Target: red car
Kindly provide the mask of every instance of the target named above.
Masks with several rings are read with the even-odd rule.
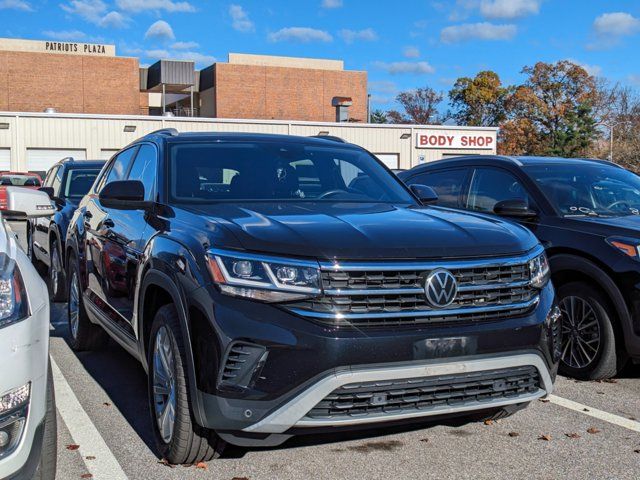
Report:
[[[34,189],[38,189],[42,184],[42,180],[40,176],[34,173],[14,172],[0,172],[0,210],[6,210],[7,206],[7,202],[6,187],[11,186],[19,186]]]

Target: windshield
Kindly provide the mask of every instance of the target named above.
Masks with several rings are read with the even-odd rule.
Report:
[[[170,191],[173,202],[206,203],[225,201],[306,201],[414,203],[414,199],[389,172],[369,154],[360,150],[329,145],[328,146],[258,142],[236,143],[175,143],[170,148]]]
[[[613,216],[640,215],[640,177],[626,170],[614,166],[586,163],[578,167],[574,164],[570,165],[540,165],[524,167],[527,172],[538,184],[549,200],[563,216]]]
[[[99,169],[71,169],[67,175],[63,192],[65,198],[79,200],[88,193],[100,171]]]
[[[26,186],[37,187],[41,186],[41,182],[39,177],[35,176],[27,175],[0,175],[0,186]]]

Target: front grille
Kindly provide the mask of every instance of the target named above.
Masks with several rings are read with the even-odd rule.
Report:
[[[460,407],[466,404],[473,405],[505,399],[511,400],[537,393],[541,387],[538,370],[533,366],[522,366],[495,370],[417,378],[347,384],[333,391],[308,412],[306,417],[310,419],[333,419],[402,414],[448,406]]]
[[[529,256],[520,258],[503,260],[490,259],[483,263],[478,261],[438,262],[419,264],[365,264],[321,265],[323,295],[286,305],[296,313],[336,325],[370,326],[400,324],[431,323],[444,320],[478,321],[505,318],[527,313],[537,300],[538,290],[530,286]],[[447,270],[457,279],[458,291],[452,303],[443,308],[434,308],[425,296],[425,283],[427,277],[432,271],[443,268]]]

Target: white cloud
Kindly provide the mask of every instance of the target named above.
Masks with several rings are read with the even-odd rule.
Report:
[[[425,61],[419,62],[412,62],[402,61],[389,63],[377,61],[373,63],[375,67],[385,71],[390,74],[430,74],[435,72],[435,68]]]
[[[174,53],[174,58],[178,59],[187,60],[191,60],[199,64],[206,64],[207,66],[215,62],[216,58],[213,56],[208,55],[193,51],[188,51],[184,52]]]
[[[377,95],[371,95],[371,100],[372,104],[377,104],[375,105],[384,104],[389,104],[395,101],[395,97],[391,96]]]
[[[111,11],[99,20],[98,25],[104,28],[126,28],[128,25],[129,19],[120,13],[116,11]]]
[[[375,92],[387,94],[391,94],[397,92],[398,88],[396,82],[381,80],[383,81],[370,81],[368,85],[370,91]]]
[[[640,86],[640,75],[636,74],[630,74],[629,76],[628,74],[627,81],[630,83],[635,85]]]
[[[420,56],[420,50],[416,47],[412,46],[408,46],[403,49],[403,56],[407,58],[419,58]]]
[[[616,12],[614,13],[605,13],[596,18],[593,24],[593,27],[596,33],[601,36],[616,36],[616,37],[632,35],[640,31],[640,19],[634,17],[628,13],[622,12]]]
[[[29,12],[35,10],[31,6],[29,2],[22,0],[0,0],[0,9],[9,9],[25,11]]]
[[[273,42],[288,41],[302,43],[306,43],[318,41],[323,42],[330,42],[334,39],[328,32],[307,27],[288,27],[269,34],[268,39]]]
[[[341,0],[322,0],[322,5],[321,3],[322,8],[331,9],[335,8],[339,8],[343,6],[343,1]]]
[[[70,30],[56,31],[48,30],[42,32],[45,37],[61,41],[76,41],[81,40],[86,38],[86,34],[84,32],[77,30]]]
[[[482,0],[480,4],[480,12],[482,16],[491,19],[513,19],[538,14],[540,10],[541,0]]]
[[[162,20],[158,20],[149,27],[145,34],[145,39],[170,40],[174,40],[175,36],[173,31],[171,27],[166,21]]]
[[[184,1],[175,2],[171,0],[116,0],[116,3],[119,8],[126,11],[135,12],[139,12],[151,10],[164,10],[168,12],[195,12],[196,8],[188,2]]]
[[[250,19],[247,12],[243,8],[242,6],[235,4],[231,4],[229,7],[229,14],[233,20],[232,27],[236,30],[242,32],[249,32],[254,31],[254,23]]]
[[[589,64],[576,60],[572,58],[567,58],[566,60],[577,65],[581,67],[590,75],[594,76],[598,76],[602,73],[602,69],[599,65]]]
[[[152,59],[162,60],[163,59],[167,59],[171,57],[171,55],[169,51],[162,49],[151,49],[153,50],[148,50],[144,52],[145,56]]]
[[[186,42],[176,42],[171,45],[171,48],[175,50],[189,50],[200,47],[199,46],[198,42],[188,41]]]
[[[368,41],[374,41],[378,39],[376,32],[371,28],[367,28],[359,31],[346,29],[342,29],[338,34],[345,42],[350,44],[357,40]]]
[[[513,38],[517,32],[517,27],[512,24],[503,24],[499,25],[486,22],[479,23],[471,23],[452,26],[447,27],[441,30],[440,38],[443,43],[453,43],[462,42],[475,39],[478,40],[508,40]]]

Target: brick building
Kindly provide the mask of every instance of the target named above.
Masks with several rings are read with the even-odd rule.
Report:
[[[0,111],[27,112],[41,112],[48,109],[66,113],[133,115],[145,114],[160,115],[169,112],[176,116],[195,116],[225,118],[324,121],[367,121],[367,73],[344,70],[343,61],[234,54],[230,54],[228,63],[218,62],[198,72],[191,61],[163,60],[147,68],[140,68],[138,59],[117,56],[114,45],[105,45],[64,42],[0,39]]]

